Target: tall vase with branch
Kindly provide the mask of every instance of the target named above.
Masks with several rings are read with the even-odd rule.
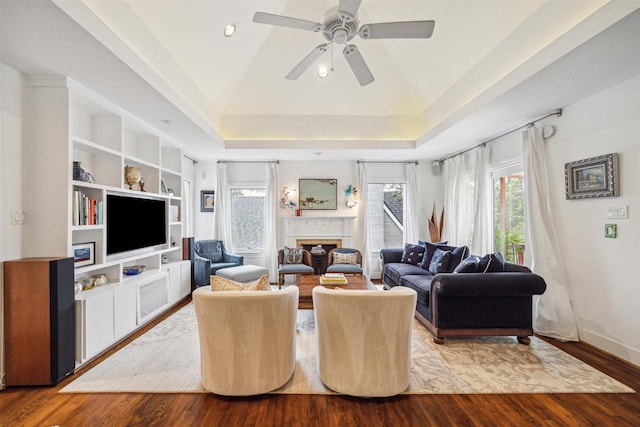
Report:
[[[434,201],[432,213],[430,218],[428,218],[428,225],[430,236],[431,242],[438,242],[442,241],[442,237],[444,222],[444,206],[442,209],[439,220],[436,215],[436,207]]]

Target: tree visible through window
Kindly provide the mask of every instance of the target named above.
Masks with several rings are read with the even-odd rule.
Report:
[[[370,226],[370,249],[375,252],[386,247],[403,247],[404,243],[404,225],[405,199],[405,184],[383,184],[368,184],[367,189],[368,211],[368,218]]]
[[[231,210],[232,232],[233,251],[238,252],[259,252],[263,251],[264,245],[264,213],[266,193],[266,188],[233,188],[231,191]]]
[[[512,169],[494,173],[493,187],[494,217],[494,249],[502,253],[506,261],[520,264],[524,264],[525,236],[524,195],[524,179],[523,172]]]

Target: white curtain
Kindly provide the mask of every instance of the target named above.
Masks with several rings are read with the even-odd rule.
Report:
[[[368,184],[366,166],[363,162],[357,163],[357,173],[358,189],[360,187],[358,209],[358,221],[359,225],[358,232],[359,241],[362,248],[363,264],[363,274],[371,278],[372,262],[371,251],[369,241],[368,199],[366,190]]]
[[[467,188],[465,180],[466,171],[465,164],[464,155],[459,155],[444,161],[444,175],[445,187],[444,210],[445,219],[442,239],[447,241],[452,245],[465,245],[467,240],[467,211],[466,207],[467,195]]]
[[[227,176],[227,163],[217,163],[217,181],[215,197],[214,214],[214,227],[213,234],[215,239],[223,240],[226,250],[233,251],[233,243],[231,239],[232,234],[231,229],[231,196]]]
[[[419,196],[417,178],[417,165],[413,162],[405,164],[405,169],[407,184],[407,200],[406,205],[407,209],[407,213],[404,217],[405,227],[405,242],[417,242],[419,238],[419,221],[420,217],[419,204]]]
[[[535,273],[543,277],[547,286],[545,293],[534,298],[534,330],[539,334],[567,341],[579,341],[576,323],[567,288],[568,278],[556,232],[555,222],[548,203],[549,197],[549,189],[544,140],[542,136],[542,128],[530,127],[523,132],[523,156],[525,183],[525,221],[527,249],[525,253],[527,263]]]
[[[278,178],[278,165],[274,162],[267,163],[267,184],[265,204],[265,220],[264,253],[265,267],[269,270],[270,278],[270,282],[274,283],[277,282],[277,237],[278,205],[279,201],[277,188]]]
[[[485,254],[493,252],[492,213],[492,183],[489,170],[490,150],[488,146],[484,145],[475,150],[476,154],[474,180],[474,211],[473,234],[471,246],[471,253],[481,256]]]

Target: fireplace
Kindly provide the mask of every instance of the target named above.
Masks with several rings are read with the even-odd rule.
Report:
[[[341,239],[296,239],[296,247],[302,247],[305,249],[310,251],[312,256],[312,265],[314,268],[314,275],[325,274],[328,264],[328,252],[332,249],[341,247]],[[314,251],[311,249],[318,246],[321,246],[324,251]]]
[[[331,249],[340,248],[342,247],[342,243],[341,239],[296,239],[296,247],[302,247],[305,249],[310,250],[314,247],[319,245],[328,253]]]

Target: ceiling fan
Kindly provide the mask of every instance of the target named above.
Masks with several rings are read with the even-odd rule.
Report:
[[[373,82],[374,78],[359,50],[356,45],[348,43],[357,35],[364,39],[427,39],[431,37],[435,24],[434,20],[379,23],[360,25],[357,15],[361,0],[339,0],[339,6],[329,9],[321,23],[290,17],[262,12],[255,12],[252,22],[293,28],[315,32],[321,32],[327,42],[319,45],[298,63],[285,77],[290,80],[296,80],[324,53],[328,50],[332,44],[344,44],[343,54],[361,86],[367,85]]]

